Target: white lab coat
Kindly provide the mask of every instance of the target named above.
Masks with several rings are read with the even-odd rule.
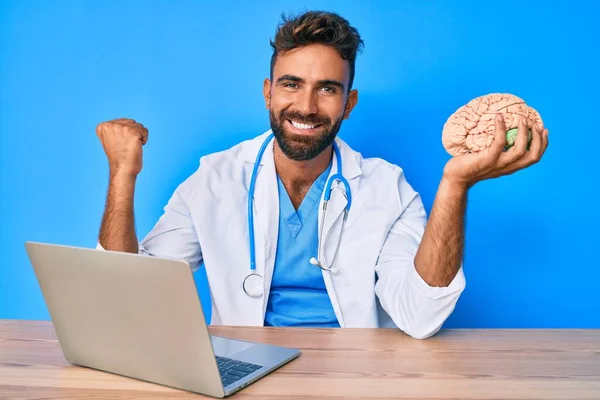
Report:
[[[452,311],[466,284],[462,267],[448,287],[430,287],[416,271],[413,262],[424,231],[426,214],[420,197],[407,182],[401,168],[378,158],[364,158],[338,137],[336,141],[341,153],[344,177],[348,180],[353,199],[337,261],[337,273],[323,272],[324,281],[340,327],[396,327],[415,338],[424,339],[436,334]],[[212,300],[212,325],[263,326],[277,247],[279,207],[277,182],[272,145],[266,147],[256,181],[254,208],[256,255],[256,272],[264,277],[264,296],[251,299],[242,289],[243,280],[250,273],[247,199],[252,170],[260,147],[270,131],[251,140],[245,141],[227,150],[202,157],[199,168],[177,188],[156,225],[140,243],[140,253],[152,256],[183,259],[189,262],[194,271],[204,261]],[[323,237],[327,263],[331,261],[337,240],[346,199],[340,192],[335,190],[328,205]],[[334,156],[331,174],[337,173],[337,164]],[[319,222],[323,210],[319,206]]]

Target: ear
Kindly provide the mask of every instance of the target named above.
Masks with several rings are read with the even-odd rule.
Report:
[[[271,88],[271,83],[270,79],[266,78],[265,79],[263,85],[263,95],[265,100],[266,108],[270,110],[271,96],[271,92],[270,94]]]
[[[345,110],[344,113],[344,119],[348,119],[350,116],[350,114],[353,109],[357,103],[358,99],[358,92],[355,88],[349,92]]]

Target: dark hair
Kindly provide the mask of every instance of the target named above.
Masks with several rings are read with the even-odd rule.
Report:
[[[350,76],[348,90],[352,88],[355,72],[355,62],[358,51],[365,45],[357,30],[351,26],[347,20],[335,13],[320,11],[310,11],[295,17],[282,15],[282,21],[277,27],[275,39],[270,41],[273,52],[271,59],[270,70],[271,80],[277,56],[287,51],[307,45],[318,43],[331,46],[338,50],[342,58],[348,61],[350,66]]]

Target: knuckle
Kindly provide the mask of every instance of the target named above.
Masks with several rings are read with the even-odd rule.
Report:
[[[497,163],[497,169],[503,169],[507,167],[511,162],[511,160],[502,160]]]
[[[131,137],[136,136],[140,136],[141,130],[139,127],[135,126],[128,126],[125,128],[125,132],[127,136]]]
[[[112,125],[113,124],[109,121],[105,121],[97,125],[96,130],[97,134],[102,137],[103,136],[107,135],[108,132],[110,132]]]

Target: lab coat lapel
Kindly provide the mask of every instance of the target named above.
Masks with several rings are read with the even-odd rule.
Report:
[[[325,258],[329,264],[332,261],[334,248],[335,248],[341,227],[344,211],[347,204],[347,200],[343,193],[344,193],[344,185],[339,182],[332,183],[332,192],[325,211],[321,208],[320,213],[325,212],[325,218],[323,225],[323,234]]]
[[[273,153],[273,141],[267,145],[261,160],[256,182],[253,207],[254,211],[256,255],[256,264],[257,272],[264,277],[264,291],[261,318],[260,324],[264,323],[264,317],[271,284],[276,252],[279,223],[279,201],[277,179]]]
[[[331,266],[333,259],[337,239],[340,231],[343,218],[343,213],[348,201],[343,194],[344,189],[344,185],[337,181],[331,185],[332,190],[330,198],[327,204],[327,209],[323,211],[323,199],[326,194],[327,184],[325,187],[319,211],[319,221],[323,221],[322,229],[322,234],[318,245],[321,251],[319,261],[326,263],[327,267]],[[323,271],[323,278],[328,293],[337,319],[340,326],[344,327],[344,320],[340,305],[337,299],[336,291],[339,287],[332,281],[332,277],[329,272]],[[336,158],[334,156],[330,173],[328,180],[338,171]],[[323,214],[326,218],[323,220]]]
[[[323,213],[325,213],[325,219],[323,222],[323,236],[324,244],[321,251],[325,251],[325,258],[328,264],[332,261],[333,253],[336,243],[341,226],[344,211],[348,201],[344,195],[345,191],[344,186],[340,181],[334,181],[331,186],[331,195],[327,205],[327,209],[323,211],[323,199],[319,212],[319,222],[323,217]],[[336,157],[333,156],[332,166],[328,180],[334,175],[339,173]],[[326,187],[325,187],[322,197],[324,200]],[[342,159],[342,164],[345,162]]]
[[[345,187],[341,182],[337,181],[332,184],[332,190],[326,211],[323,210],[323,199],[319,211],[319,222],[323,217],[323,213],[325,213],[325,217],[322,228],[322,235],[323,243],[319,242],[321,253],[321,262],[327,263],[327,268],[331,265],[342,226],[344,211],[348,202],[345,193]],[[335,174],[342,173],[344,177],[348,180],[350,186],[356,188],[353,179],[361,175],[362,171],[357,159],[351,150],[341,139],[337,138],[336,142],[338,145],[341,155],[343,167],[343,171],[340,172],[335,155],[333,158],[331,171],[328,180]],[[323,278],[337,318],[340,326],[345,327],[344,316],[342,312],[342,308],[337,299],[336,290],[341,290],[339,286],[340,282],[336,279],[331,278],[338,275],[332,275],[328,272],[323,271]]]

